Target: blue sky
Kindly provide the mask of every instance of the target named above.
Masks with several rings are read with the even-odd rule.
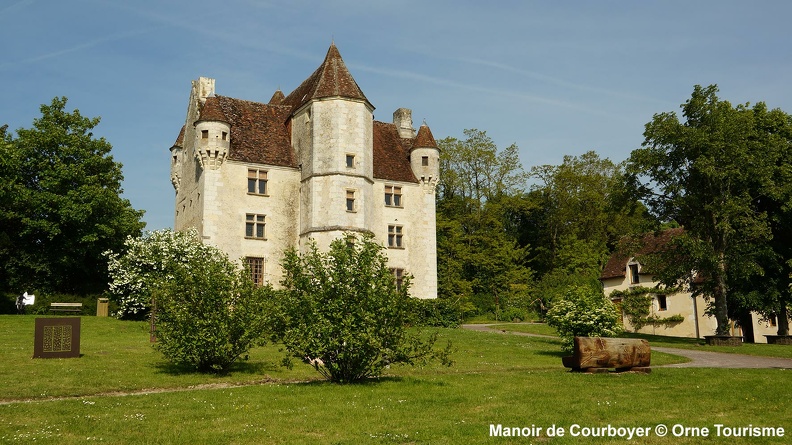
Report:
[[[174,193],[169,178],[169,150],[184,122],[191,80],[203,76],[216,78],[218,94],[266,103],[278,87],[287,94],[316,69],[334,40],[353,76],[375,108],[375,119],[389,122],[395,108],[411,107],[416,127],[425,119],[436,138],[460,137],[466,128],[483,129],[501,147],[518,144],[524,169],[543,164],[560,164],[564,155],[579,155],[591,149],[615,161],[623,161],[643,140],[643,126],[658,112],[677,111],[696,85],[719,84],[721,97],[735,103],[765,101],[770,107],[792,112],[792,32],[789,27],[792,1],[492,1],[360,1],[342,0],[277,2],[245,0],[208,1],[0,0],[0,80],[4,96],[0,102],[0,123],[14,129],[31,126],[41,106],[56,96],[68,96],[68,108],[102,120],[94,133],[111,142],[115,159],[123,163],[125,197],[137,208],[146,210],[147,230],[173,226]]]

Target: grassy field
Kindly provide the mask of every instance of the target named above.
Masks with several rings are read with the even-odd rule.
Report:
[[[700,339],[642,334],[624,333],[621,337],[646,339],[652,346],[685,349],[701,350],[717,352],[784,358],[792,358],[792,347],[785,345],[754,344],[746,343],[740,346],[733,347],[725,346],[706,346],[704,340]],[[512,323],[510,324],[497,324],[489,327],[505,331],[556,336],[554,329],[542,323],[526,324]]]
[[[82,318],[81,359],[32,359],[33,316],[0,316],[0,342],[4,351],[0,367],[0,443],[52,443],[249,444],[517,444],[626,443],[625,437],[581,437],[578,427],[648,428],[650,437],[633,438],[632,443],[651,444],[702,443],[787,444],[790,437],[716,437],[716,423],[731,427],[755,426],[781,427],[792,432],[792,411],[788,409],[792,370],[673,369],[656,366],[680,360],[664,354],[654,353],[652,374],[572,374],[561,367],[559,340],[552,338],[509,336],[459,330],[440,330],[441,341],[451,340],[456,348],[454,367],[392,368],[384,378],[363,384],[340,386],[319,381],[317,374],[305,364],[290,370],[278,366],[282,354],[275,345],[254,349],[249,361],[240,364],[229,376],[211,376],[183,372],[167,364],[148,342],[147,324],[92,317]],[[539,437],[490,437],[491,428],[504,427],[542,427]],[[709,430],[709,438],[674,436],[674,426]],[[565,430],[564,437],[548,437],[546,429],[554,425]],[[654,430],[658,424],[668,425],[668,436],[659,438]]]

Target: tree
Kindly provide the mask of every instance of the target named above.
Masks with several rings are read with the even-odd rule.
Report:
[[[78,110],[66,112],[66,98],[55,98],[50,105],[42,105],[40,118],[35,119],[32,128],[17,130],[16,138],[3,132],[0,147],[0,244],[0,286],[7,290],[31,287],[52,291],[73,292],[100,292],[107,284],[106,265],[102,252],[120,247],[127,236],[137,236],[145,225],[141,220],[143,212],[133,209],[129,201],[121,197],[122,165],[114,161],[110,153],[112,146],[103,138],[95,138],[91,132],[100,119],[83,117]]]
[[[301,255],[294,250],[286,251],[282,265],[284,270],[283,287],[279,304],[280,322],[276,323],[276,338],[282,342],[291,356],[311,362],[314,368],[329,380],[340,383],[350,383],[378,376],[388,365],[401,363],[410,364],[420,363],[431,357],[435,336],[424,342],[416,335],[408,335],[405,326],[410,317],[409,276],[397,287],[381,246],[374,241],[371,235],[358,236],[349,235],[332,241],[328,253],[319,252],[315,243],[310,244],[307,251]]]
[[[523,203],[517,198],[522,192],[526,177],[518,158],[518,148],[514,144],[501,151],[483,131],[473,129],[463,131],[467,139],[446,138],[438,142],[441,149],[440,167],[441,183],[439,192],[437,217],[439,296],[443,298],[460,298],[466,303],[474,303],[480,312],[497,311],[506,306],[526,307],[533,273],[527,266],[528,247],[518,245],[510,226],[509,213]]]
[[[524,199],[528,204],[523,207],[526,211],[513,216],[521,244],[536,246],[532,253],[531,264],[540,276],[536,294],[543,305],[548,305],[556,298],[562,297],[571,286],[588,286],[595,290],[600,288],[599,276],[609,255],[623,236],[646,231],[652,227],[652,221],[643,205],[627,193],[623,185],[624,166],[601,157],[593,150],[578,156],[564,156],[562,164],[537,166],[531,169],[531,175],[536,181]]]
[[[780,111],[768,112],[765,104],[733,106],[717,97],[717,85],[707,87],[695,86],[692,96],[681,106],[684,123],[672,112],[656,114],[646,126],[642,148],[633,151],[629,160],[629,181],[651,209],[661,220],[676,221],[684,227],[684,234],[674,240],[674,261],[667,261],[657,270],[660,281],[673,288],[695,271],[705,282],[693,289],[696,293],[712,297],[714,315],[717,321],[716,335],[729,335],[728,303],[733,277],[745,277],[760,273],[762,269],[756,254],[772,239],[770,215],[759,203],[779,198],[773,195],[784,186],[777,183],[780,169],[789,169],[781,161],[784,150],[789,151],[788,116],[781,132],[778,126],[768,126],[771,117],[778,120]]]

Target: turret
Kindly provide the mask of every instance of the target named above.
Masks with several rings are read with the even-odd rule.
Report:
[[[434,193],[434,190],[439,180],[439,149],[435,140],[427,124],[423,123],[419,129],[410,152],[410,159],[412,170],[415,175],[426,188],[427,193]]]
[[[202,168],[216,169],[220,167],[228,154],[230,145],[230,126],[224,114],[220,105],[219,100],[216,96],[211,96],[206,98],[205,102],[201,108],[199,119],[195,121],[195,156]]]
[[[185,128],[183,125],[179,134],[173,145],[170,149],[171,155],[171,182],[176,192],[178,193],[181,182],[182,166],[183,144],[184,140]]]

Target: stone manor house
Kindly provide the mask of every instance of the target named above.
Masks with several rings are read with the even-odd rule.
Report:
[[[214,79],[202,77],[192,82],[186,120],[171,150],[171,180],[176,192],[175,230],[195,227],[204,241],[220,248],[232,258],[245,258],[255,282],[278,284],[282,275],[280,264],[285,248],[303,249],[311,238],[322,248],[346,233],[372,233],[387,249],[388,263],[398,283],[406,273],[413,274],[411,293],[414,298],[437,298],[437,274],[435,220],[435,191],[439,178],[439,149],[426,123],[415,132],[409,108],[395,110],[391,124],[373,120],[373,107],[350,74],[334,43],[319,68],[287,96],[276,90],[268,104],[216,95]]]

